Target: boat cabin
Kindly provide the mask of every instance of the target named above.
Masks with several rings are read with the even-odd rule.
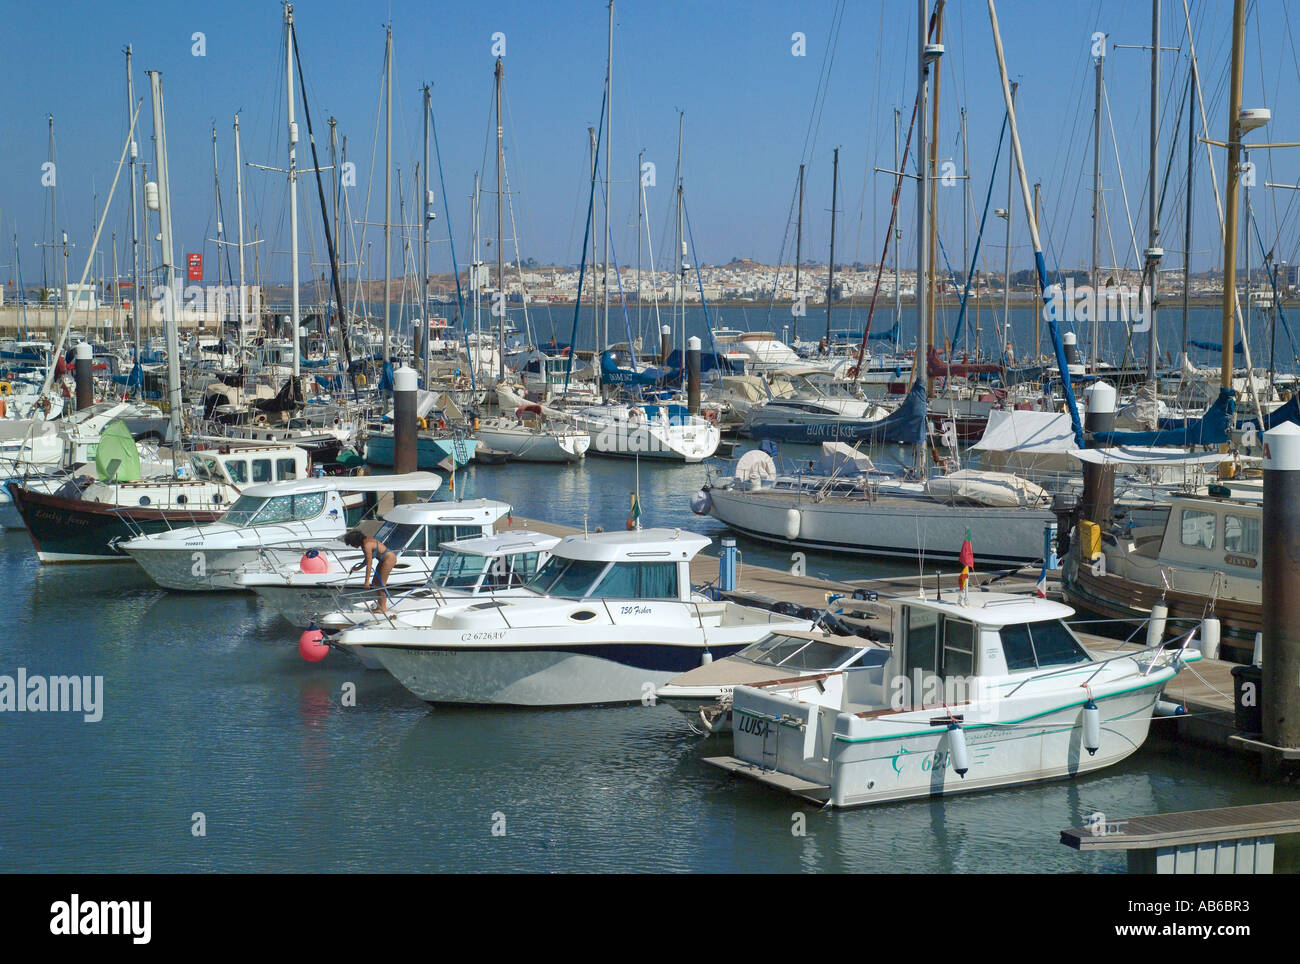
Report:
[[[438,501],[396,505],[385,514],[382,523],[374,537],[389,549],[400,554],[408,553],[439,554],[443,543],[493,536],[495,523],[510,513],[511,507],[508,503],[492,500],[481,499],[454,502]]]
[[[628,532],[612,532],[568,536],[554,546],[551,557],[524,586],[541,595],[573,599],[604,598],[692,601],[689,561],[712,542],[709,538],[677,529],[655,528]]]
[[[1259,578],[1261,553],[1262,503],[1209,497],[1179,497],[1172,498],[1170,511],[1158,549],[1158,560],[1176,565],[1179,569],[1200,569],[1209,572],[1227,571],[1239,576]]]
[[[1016,677],[1093,661],[1064,621],[1075,613],[1069,606],[1040,598],[1002,593],[970,592],[968,604],[962,605],[955,591],[941,599],[900,599],[893,602],[893,651],[885,670],[886,692],[871,695],[872,707],[917,708],[962,702],[964,681],[979,677]],[[846,700],[853,699],[854,688],[846,686]]]
[[[436,589],[466,592],[475,594],[522,588],[546,561],[560,538],[525,530],[514,531],[446,541],[439,546],[442,550],[430,579],[431,586]]]
[[[305,449],[295,446],[255,445],[223,445],[217,448],[197,450],[191,454],[190,466],[193,477],[203,481],[224,482],[239,488],[252,484],[259,484],[307,478],[310,473],[309,458]]]

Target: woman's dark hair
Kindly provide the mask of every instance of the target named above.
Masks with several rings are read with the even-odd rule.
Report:
[[[342,540],[349,546],[355,548],[359,548],[363,547],[365,539],[365,534],[356,528],[347,532]]]

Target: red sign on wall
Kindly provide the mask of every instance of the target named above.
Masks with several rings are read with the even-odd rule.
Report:
[[[203,255],[200,253],[187,253],[188,277],[188,281],[203,281]]]

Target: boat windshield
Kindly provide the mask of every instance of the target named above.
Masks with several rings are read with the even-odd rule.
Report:
[[[861,653],[859,649],[816,640],[811,640],[774,633],[741,650],[737,655],[758,664],[784,668],[793,671],[808,671],[827,670],[839,668],[856,653]]]
[[[581,598],[585,596],[595,580],[606,569],[606,562],[566,559],[554,555],[526,584],[526,588],[544,595],[550,595],[571,598]]]
[[[222,517],[222,522],[241,527],[310,520],[319,515],[325,506],[326,496],[324,492],[288,495],[265,498],[242,495]]]
[[[241,495],[233,505],[222,517],[220,521],[241,527],[249,525],[267,500],[263,498],[245,495]]]
[[[385,522],[375,534],[375,538],[390,550],[397,552],[407,549],[413,537],[421,530],[420,526],[409,524],[402,524],[391,522]],[[423,548],[423,544],[419,548]]]
[[[439,557],[431,578],[432,585],[440,589],[470,589],[474,588],[483,572],[487,557],[471,553],[444,551]]]
[[[1066,626],[1059,620],[1045,621],[1004,626],[1000,632],[1008,671],[1071,665],[1091,661],[1089,657]]]

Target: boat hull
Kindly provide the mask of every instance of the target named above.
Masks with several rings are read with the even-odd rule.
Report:
[[[444,460],[453,459],[457,467],[467,464],[472,457],[477,441],[472,439],[466,440],[436,438],[417,433],[417,470],[432,470],[440,468]],[[394,441],[392,435],[371,435],[365,443],[365,461],[372,466],[390,468],[394,467]]]
[[[1138,750],[1148,735],[1153,706],[1169,674],[1162,674],[1145,685],[1107,697],[1095,697],[1101,713],[1101,741],[1095,754],[1089,754],[1083,745],[1082,701],[1026,720],[1004,720],[1001,725],[967,725],[964,731],[970,770],[962,777],[955,772],[951,731],[942,726],[925,727],[925,732],[901,736],[851,740],[835,735],[818,733],[827,754],[819,772],[794,759],[804,752],[806,740],[801,728],[788,726],[738,708],[734,712],[735,756],[706,759],[715,766],[786,790],[824,805],[845,808],[970,792],[1083,775],[1116,764]],[[839,712],[821,707],[820,731],[830,730]]]
[[[118,547],[118,543],[143,535],[214,521],[220,517],[221,512],[151,510],[71,499],[32,491],[10,482],[9,491],[15,508],[28,531],[40,562],[48,564],[74,562],[129,562],[131,558]]]
[[[830,498],[817,502],[764,491],[713,487],[709,491],[712,515],[732,529],[753,538],[785,546],[890,558],[914,559],[921,554],[934,559],[956,560],[968,531],[980,564],[1026,564],[1042,559],[1044,526],[1056,521],[1047,509],[953,506],[924,499],[883,496],[876,501]],[[792,524],[790,511],[798,512],[798,527]]]
[[[698,663],[706,649],[701,643],[693,646],[630,640],[624,642],[599,645],[570,644],[565,646],[472,649],[367,645],[363,648],[412,693],[427,702],[457,704],[529,706],[570,706],[636,703],[653,700],[655,689]],[[711,645],[708,650],[721,659],[748,644],[748,640],[727,646]]]

